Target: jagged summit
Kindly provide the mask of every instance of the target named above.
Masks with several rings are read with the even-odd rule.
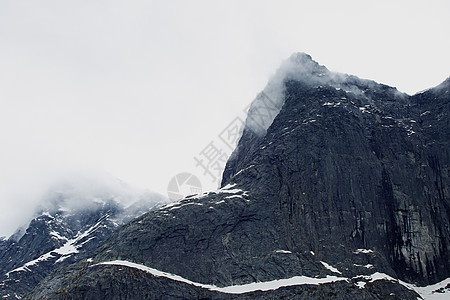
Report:
[[[267,130],[280,111],[285,101],[286,83],[290,81],[300,82],[306,86],[311,87],[327,86],[350,93],[362,96],[371,100],[374,96],[380,98],[380,94],[384,94],[392,100],[405,98],[407,95],[400,92],[395,88],[384,85],[371,80],[361,79],[355,76],[330,71],[324,66],[313,60],[311,56],[302,52],[291,54],[288,59],[284,61],[263,90],[252,103],[248,112],[245,128],[251,131],[258,136],[264,136]]]
[[[329,70],[325,66],[321,65],[317,62],[308,54],[302,52],[298,52],[291,55],[287,61],[280,67],[283,68],[286,66],[289,69],[296,69],[291,73],[304,73],[320,77],[324,76],[329,74]],[[289,76],[289,74],[286,75]]]
[[[226,165],[221,185],[226,185],[233,172],[237,172],[246,167],[237,163],[254,152],[254,148],[265,136],[269,128],[282,109],[288,97],[287,92],[287,87],[293,84],[306,90],[311,89],[314,93],[318,90],[329,88],[335,93],[339,93],[343,99],[357,98],[360,106],[367,105],[376,108],[378,104],[394,102],[398,105],[404,105],[408,95],[400,92],[395,88],[371,80],[363,79],[356,76],[329,71],[326,67],[313,60],[311,56],[302,52],[293,54],[283,62],[261,93],[259,93],[250,106],[247,116],[241,139]],[[317,104],[324,104],[325,96],[311,99]]]
[[[317,62],[313,60],[311,56],[302,52],[292,54],[287,60],[285,60],[268,83],[262,92],[255,99],[249,109],[248,115],[245,126],[259,136],[264,135],[266,131],[280,110],[284,102],[284,98],[285,82],[289,80],[295,80],[304,82],[308,84],[320,84],[324,82],[324,76],[328,76],[330,73],[324,66],[320,66]]]

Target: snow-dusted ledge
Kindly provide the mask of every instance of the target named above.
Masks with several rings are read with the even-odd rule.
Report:
[[[259,282],[241,285],[236,285],[224,287],[219,287],[212,285],[204,284],[191,281],[180,276],[157,270],[143,265],[121,260],[116,260],[114,261],[104,262],[96,265],[109,265],[124,266],[138,269],[158,277],[162,277],[181,282],[213,291],[216,291],[229,294],[241,294],[256,291],[264,291],[275,290],[282,287],[301,285],[316,285],[346,280],[348,279],[343,277],[329,276],[322,278],[314,278],[303,276],[297,276],[290,278],[263,282]]]
[[[450,299],[450,288],[445,287],[450,284],[450,277],[433,285],[421,287],[398,280],[388,275],[377,272],[371,275],[362,275],[351,278],[332,276],[328,276],[324,278],[315,278],[304,276],[297,276],[290,278],[263,282],[259,282],[241,285],[237,285],[222,287],[194,282],[177,275],[165,272],[139,264],[121,260],[105,262],[94,265],[110,265],[123,266],[141,270],[154,276],[167,278],[173,280],[214,291],[230,294],[240,294],[257,291],[265,291],[274,290],[283,287],[302,285],[317,285],[341,281],[349,281],[352,279],[364,279],[364,281],[359,281],[355,284],[360,288],[364,288],[366,282],[372,282],[378,280],[383,280],[394,281],[419,294],[424,300],[442,300]]]

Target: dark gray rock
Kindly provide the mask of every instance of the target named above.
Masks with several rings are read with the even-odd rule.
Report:
[[[123,226],[98,248],[93,263],[118,259],[130,261],[175,274],[196,282],[224,286],[279,279],[300,275],[315,277],[337,274],[324,266],[323,261],[335,267],[347,278],[379,272],[416,284],[434,283],[449,277],[450,202],[449,198],[450,172],[449,79],[438,87],[414,96],[405,95],[390,87],[352,76],[332,73],[305,54],[291,56],[290,65],[283,67],[284,76],[273,81],[257,98],[250,109],[246,127],[235,152],[228,162],[223,176],[222,191],[185,199],[177,205],[163,208],[140,217]],[[94,299],[91,297],[159,299],[163,297],[206,298],[217,297],[194,287],[149,276],[137,279],[131,270],[96,265],[83,272],[70,270],[58,272],[46,279],[29,297],[59,298],[64,291],[66,297]],[[244,296],[250,298],[357,299],[414,299],[418,296],[395,282],[375,281],[360,289],[351,281],[315,286],[301,286],[285,288],[270,292],[256,292]],[[72,270],[80,270],[83,265],[79,264]],[[144,286],[145,294],[138,289]],[[217,295],[223,299],[229,295]]]

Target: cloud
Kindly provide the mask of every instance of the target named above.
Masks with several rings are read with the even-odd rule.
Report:
[[[96,210],[109,203],[125,208],[137,206],[129,209],[138,210],[158,202],[168,202],[167,197],[150,191],[131,186],[120,180],[102,172],[92,170],[74,171],[69,171],[65,168],[58,171],[48,172],[38,172],[40,177],[20,176],[21,189],[17,186],[1,187],[2,197],[8,199],[10,206],[6,209],[0,211],[0,236],[8,236],[12,234],[20,227],[26,227],[32,218],[45,212],[52,214],[61,211],[67,214],[73,214],[79,212]]]
[[[282,64],[268,82],[266,86],[263,90],[252,103],[249,109],[246,121],[246,127],[258,135],[263,136],[273,121],[280,111],[285,101],[285,83],[290,80],[300,81],[311,86],[328,84],[332,86],[340,87],[346,80],[348,76],[343,74],[330,72],[327,68],[319,64],[308,54],[300,52],[292,54],[288,59],[284,60]],[[358,89],[354,86],[354,93]]]
[[[422,4],[382,2],[371,5],[370,9],[356,1],[303,2],[295,1],[228,1],[219,3],[208,1],[139,1],[126,2],[114,0],[18,2],[0,1],[0,82],[2,86],[0,98],[0,215],[3,219],[0,229],[9,228],[26,209],[36,203],[43,189],[62,173],[75,169],[102,170],[128,182],[165,193],[169,181],[174,175],[185,171],[198,175],[205,190],[215,188],[196,166],[193,158],[233,120],[263,88],[280,63],[293,52],[306,51],[332,70],[342,71],[394,85],[408,92],[415,92],[439,83],[448,76],[450,45],[446,37],[448,1],[433,1]],[[267,88],[266,95],[276,99]],[[281,102],[276,101],[276,110]]]
[[[367,98],[371,96],[365,93],[366,89],[375,90],[380,84],[372,80],[361,79],[356,76],[330,71],[324,66],[318,63],[308,54],[301,52],[293,54],[283,62],[276,72],[271,78],[263,90],[251,104],[247,116],[245,126],[259,136],[264,136],[271,124],[282,108],[285,100],[285,83],[291,80],[298,81],[311,87],[315,87],[323,85],[328,85],[337,89],[341,89],[347,92]],[[401,97],[406,96],[394,88],[390,91],[394,97]]]

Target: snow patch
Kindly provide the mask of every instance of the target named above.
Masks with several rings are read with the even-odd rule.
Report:
[[[90,239],[80,244],[79,242],[86,237],[96,230],[101,224],[108,216],[108,215],[102,218],[94,225],[84,232],[80,234],[76,237],[72,239],[67,241],[63,246],[54,250],[48,252],[35,259],[24,264],[23,266],[10,271],[5,274],[8,279],[11,273],[17,272],[21,272],[32,271],[28,268],[40,262],[49,260],[51,258],[55,257],[55,253],[61,255],[55,263],[61,262],[67,258],[67,256],[74,254],[79,252],[78,248],[82,247],[85,243],[89,241]]]
[[[450,299],[450,278],[447,279],[432,285],[421,287],[415,286],[417,285],[407,283],[399,280],[399,283],[408,288],[415,291],[417,293],[425,300],[446,300]]]
[[[53,251],[56,253],[65,256],[63,255],[75,254],[73,253],[78,253],[77,247],[74,245],[75,239],[67,243],[62,246],[62,247],[55,250]]]
[[[178,205],[173,206],[168,210],[175,210],[185,206],[192,205],[202,206],[204,204],[193,202],[189,203],[178,203]]]
[[[236,174],[232,177],[237,176],[241,173],[253,167],[254,167],[254,165],[250,165],[250,166],[243,169],[242,169],[236,173]],[[262,147],[261,149],[263,149]]]
[[[63,240],[67,241],[69,240],[65,237],[61,236],[58,232],[54,231],[51,231],[50,234],[52,237],[57,239],[58,240]]]
[[[421,287],[396,279],[386,274],[377,272],[373,274],[366,276],[358,276],[352,278],[357,278],[362,277],[368,281],[373,282],[379,280],[385,280],[395,282],[405,287],[410,290],[414,291],[422,297],[422,299],[429,300],[445,300],[450,299],[450,277],[438,283],[432,285]],[[364,288],[364,285],[361,286]]]
[[[354,266],[359,267],[363,267],[369,269],[370,269],[374,267],[372,264],[368,264],[364,265],[354,264]]]
[[[373,253],[373,250],[369,249],[358,249],[352,253],[357,254],[368,254]]]
[[[233,195],[225,197],[225,199],[239,198],[243,198],[242,195]]]
[[[69,255],[65,255],[67,256],[62,256],[57,260],[55,261],[55,265],[57,263],[61,263],[62,262],[71,256]]]
[[[324,106],[335,107],[337,107],[341,105],[341,102],[326,102],[322,105]]]
[[[248,196],[248,191],[245,191],[241,189],[231,189],[234,185],[233,183],[233,186],[230,186],[228,185],[216,191],[218,195],[219,194],[239,194],[242,196]]]
[[[234,183],[232,184],[228,184],[220,189],[222,190],[226,190],[231,188],[237,185]]]
[[[287,250],[275,250],[275,253],[290,254],[292,254],[292,252]]]
[[[282,287],[301,285],[317,285],[339,281],[347,280],[347,278],[332,276],[328,276],[324,278],[313,278],[305,276],[297,276],[290,278],[263,282],[259,282],[241,285],[236,285],[225,287],[218,287],[213,285],[198,283],[170,273],[160,271],[143,265],[130,262],[128,261],[117,260],[113,261],[105,262],[95,265],[112,265],[129,267],[143,271],[158,277],[162,277],[181,282],[213,291],[216,291],[229,294],[241,294],[260,290],[261,291],[275,290]]]
[[[54,219],[54,217],[48,212],[44,212],[40,215],[45,216],[46,216],[52,219]]]
[[[225,193],[232,194],[243,193],[243,190],[239,189],[230,189],[226,190],[218,190],[217,193]]]
[[[19,267],[10,271],[5,274],[8,279],[10,275],[10,274],[16,272],[21,272],[32,271],[28,268],[40,262],[45,261],[53,257],[55,257],[50,253],[52,252],[48,252],[33,260],[26,263],[21,267]]]
[[[321,261],[320,261],[325,268],[335,273],[342,274],[342,272],[341,272],[336,268],[332,266],[325,262]]]

